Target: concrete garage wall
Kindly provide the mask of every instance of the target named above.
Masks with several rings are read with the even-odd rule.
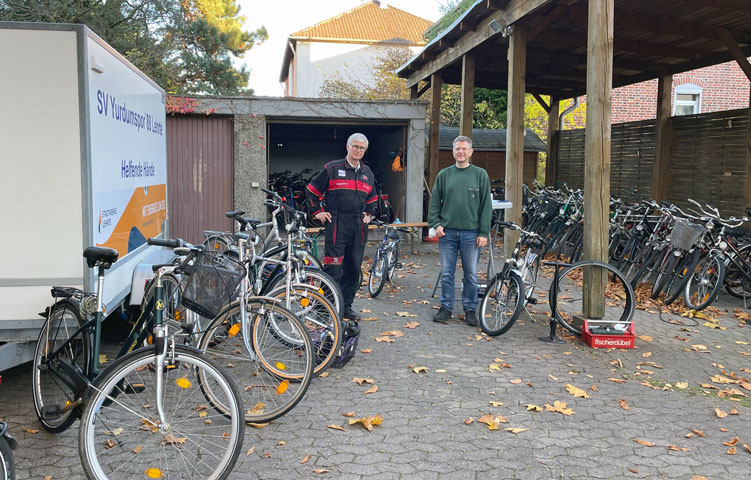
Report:
[[[427,102],[421,101],[346,101],[340,100],[256,97],[198,97],[198,111],[214,111],[219,114],[230,114],[234,116],[235,134],[235,208],[244,209],[251,215],[263,218],[265,211],[263,204],[264,195],[259,188],[253,187],[253,182],[258,182],[259,186],[267,186],[268,143],[267,126],[269,122],[316,122],[349,125],[367,125],[392,124],[396,121],[408,123],[407,168],[407,205],[405,221],[414,222],[422,221],[422,202],[425,138],[425,114]]]

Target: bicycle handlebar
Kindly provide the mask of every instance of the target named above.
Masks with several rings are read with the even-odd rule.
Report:
[[[147,238],[147,244],[155,246],[161,246],[171,248],[177,248],[185,246],[185,242],[181,239],[173,239],[151,238]]]

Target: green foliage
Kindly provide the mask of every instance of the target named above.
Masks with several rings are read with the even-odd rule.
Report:
[[[240,9],[233,0],[0,0],[0,20],[84,24],[170,93],[249,94],[251,90],[246,89],[249,75],[245,68],[236,66],[235,61],[251,48],[267,39],[268,35],[264,27],[250,32],[244,30],[245,17],[240,15]]]
[[[438,36],[466,11],[470,6],[474,4],[476,0],[445,0],[440,4],[439,9],[443,15],[433,26],[426,31],[424,35],[429,42]]]
[[[507,95],[506,91],[476,88],[473,115],[473,128],[490,129],[502,129],[506,126]],[[459,126],[461,117],[461,87],[457,85],[444,85],[442,89],[441,110],[441,126]]]
[[[381,50],[367,72],[349,72],[343,73],[338,71],[331,74],[326,74],[323,84],[319,91],[320,96],[329,98],[348,99],[383,100],[403,100],[409,98],[409,90],[406,85],[406,80],[399,78],[394,71],[411,57],[411,52],[408,48],[390,47]],[[369,73],[373,76],[369,77],[365,73]]]

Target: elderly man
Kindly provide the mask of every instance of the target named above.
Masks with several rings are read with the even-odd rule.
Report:
[[[360,287],[361,266],[364,249],[368,234],[367,226],[376,212],[377,198],[374,186],[375,178],[370,168],[362,163],[362,159],[368,147],[368,141],[364,134],[354,133],[347,141],[347,154],[345,158],[327,163],[318,175],[314,177],[307,187],[308,200],[315,211],[315,217],[326,226],[325,241],[324,271],[332,276],[339,284],[343,293],[342,318],[359,321],[360,317],[352,309],[352,304],[356,290]]]
[[[485,170],[469,163],[473,152],[471,139],[465,136],[458,136],[453,143],[453,154],[456,164],[439,171],[433,187],[429,208],[428,221],[429,227],[434,228],[439,239],[441,277],[441,287],[440,308],[433,318],[434,322],[447,323],[451,319],[455,294],[455,285],[454,278],[458,252],[461,256],[463,277],[462,301],[466,323],[471,326],[477,326],[476,310],[478,302],[477,283],[477,269],[480,248],[487,245],[492,215],[492,206],[489,177]]]

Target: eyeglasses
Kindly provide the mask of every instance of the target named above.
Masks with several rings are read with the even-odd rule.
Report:
[[[350,148],[357,150],[363,151],[367,150],[367,148],[366,146],[354,145],[350,145]]]

